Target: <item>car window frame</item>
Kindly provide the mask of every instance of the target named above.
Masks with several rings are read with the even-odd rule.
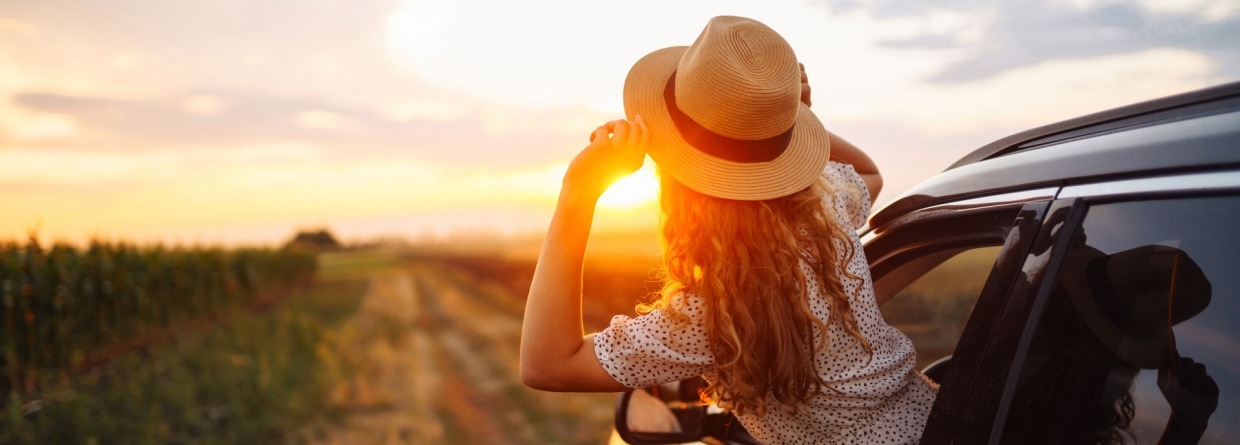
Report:
[[[994,331],[1007,301],[1006,297],[1024,263],[1023,258],[1031,246],[1051,203],[1050,198],[1059,190],[1055,187],[968,199],[919,210],[889,221],[864,235],[863,240],[875,283],[878,287],[885,276],[912,262],[952,250],[958,251],[987,246],[1002,246],[954,350],[952,361],[948,364],[939,393],[922,436],[922,443],[950,443],[959,428],[961,412],[965,410],[978,368],[978,360],[990,347],[986,333]]]
[[[988,340],[988,350],[977,360],[977,367],[992,370],[991,380],[982,383],[986,388],[1002,389],[997,399],[989,398],[990,394],[972,392],[967,403],[973,410],[972,415],[977,420],[975,429],[964,429],[967,435],[956,438],[956,443],[996,443],[1000,439],[1010,406],[1016,382],[1025,359],[1032,336],[1036,329],[1046,302],[1052,292],[1071,240],[1080,228],[1089,204],[1081,197],[1053,200],[1048,207],[1046,220],[1039,227],[1031,249],[1025,252],[1020,268],[1025,274],[1024,286],[1013,286],[1006,295],[992,295],[1002,299],[1004,308]],[[984,413],[989,413],[990,420],[988,425]]]
[[[993,418],[993,405],[997,405],[999,397],[977,397],[978,388],[994,387],[994,379],[982,365],[983,359],[996,350],[1001,350],[1020,338],[1002,334],[1010,323],[1014,309],[1009,307],[1011,290],[1016,287],[1028,255],[1040,237],[1044,237],[1043,223],[1052,212],[1052,201],[1039,200],[1021,204],[1016,215],[1005,230],[1003,245],[965,326],[946,371],[920,443],[979,443],[985,441],[986,437],[971,437],[971,433],[979,432],[975,425],[991,425]]]

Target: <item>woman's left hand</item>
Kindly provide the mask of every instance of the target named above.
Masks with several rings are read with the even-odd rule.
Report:
[[[576,156],[570,164],[563,180],[564,190],[582,194],[596,200],[611,184],[639,169],[643,165],[650,137],[643,119],[639,114],[633,121],[623,120],[610,121],[596,129],[590,136],[591,143]]]
[[[809,84],[804,64],[800,62],[799,67],[800,71],[801,93],[800,97],[801,101],[808,107],[812,107],[811,92],[811,88]]]

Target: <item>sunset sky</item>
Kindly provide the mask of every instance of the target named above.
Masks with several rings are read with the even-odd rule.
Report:
[[[295,1],[0,0],[0,240],[18,238],[35,229],[45,238],[80,242],[90,236],[138,241],[252,243],[280,242],[300,227],[329,227],[347,240],[469,232],[521,233],[540,230],[549,218],[564,168],[596,125],[622,116],[621,89],[628,67],[641,56],[660,47],[690,44],[711,16],[727,14],[756,18],[783,34],[808,68],[816,112],[828,128],[868,151],[883,170],[887,185],[877,202],[889,201],[970,151],[1007,134],[1095,111],[1240,79],[1240,3],[1233,0],[898,1],[894,0],[626,1],[299,0]],[[607,229],[653,229],[656,219],[650,171],[604,203],[597,225]]]

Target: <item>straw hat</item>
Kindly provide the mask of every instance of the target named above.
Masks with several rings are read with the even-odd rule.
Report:
[[[782,197],[804,189],[820,176],[829,158],[829,135],[819,120],[800,100],[800,73],[797,60],[789,44],[771,28],[751,19],[725,16],[712,18],[692,46],[671,47],[652,52],[638,61],[630,70],[624,88],[624,106],[629,119],[642,114],[651,135],[649,154],[664,172],[697,192],[716,197],[739,200],[762,200]]]
[[[1174,355],[1175,342],[1172,327],[1199,314],[1211,303],[1212,285],[1198,264],[1181,249],[1159,245],[1146,245],[1107,255],[1090,246],[1076,247],[1069,252],[1061,269],[1061,282],[1082,319],[1099,340],[1124,361],[1140,368],[1155,369],[1164,366]]]

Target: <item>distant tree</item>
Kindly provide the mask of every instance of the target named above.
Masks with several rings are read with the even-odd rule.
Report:
[[[324,229],[318,230],[302,230],[297,232],[293,239],[286,243],[285,248],[289,249],[319,251],[325,251],[338,250],[343,247],[328,230]]]

